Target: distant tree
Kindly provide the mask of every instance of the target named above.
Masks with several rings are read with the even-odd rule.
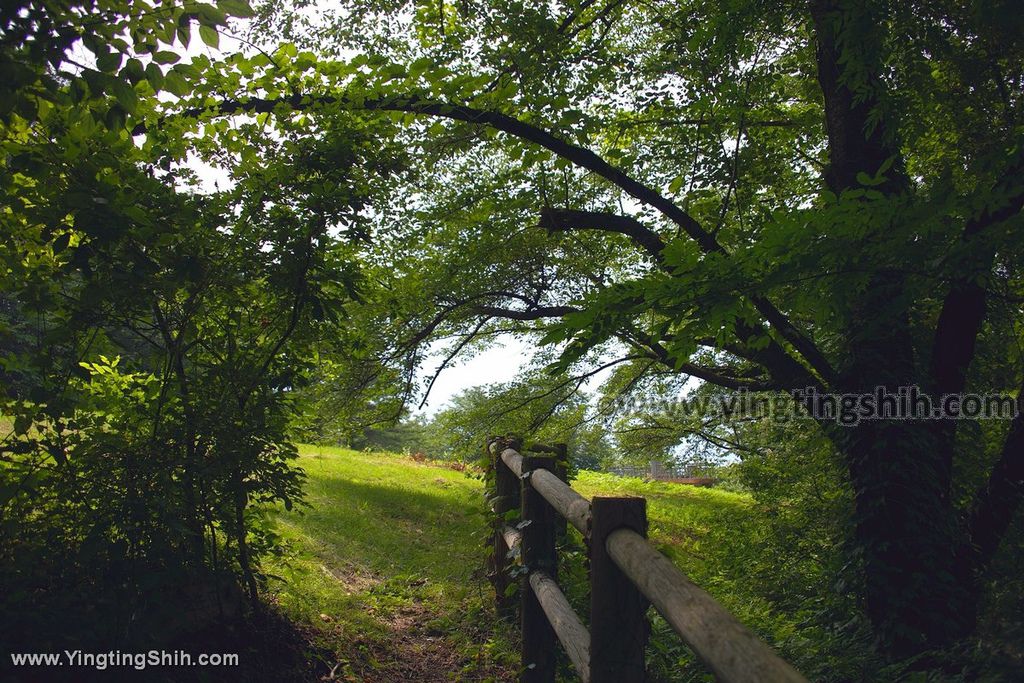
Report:
[[[490,385],[468,389],[455,396],[430,422],[430,428],[437,450],[446,456],[464,460],[477,460],[483,445],[482,435],[514,435],[526,439],[527,443],[565,443],[573,470],[598,469],[613,456],[613,448],[600,425],[590,419],[586,399],[558,382],[532,375],[511,383]],[[548,392],[539,398],[533,393],[537,386],[546,386]]]

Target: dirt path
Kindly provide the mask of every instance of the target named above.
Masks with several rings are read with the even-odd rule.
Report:
[[[371,640],[363,638],[353,641],[338,633],[338,660],[319,677],[318,681],[343,681],[349,683],[443,683],[481,681],[515,681],[514,672],[478,661],[461,652],[455,642],[442,631],[431,625],[439,616],[431,611],[427,603],[412,595],[399,606],[384,613],[372,607],[364,607],[364,611],[385,627],[385,638]],[[335,570],[329,573],[338,582],[338,589],[347,592],[361,592],[371,590],[380,580],[361,573],[349,575]],[[321,615],[322,620],[332,622],[330,615]]]
[[[271,586],[283,614],[310,633],[308,651],[317,671],[301,680],[370,683],[512,681],[518,672],[518,648],[513,630],[495,621],[481,540],[486,531],[479,481],[455,470],[393,456],[308,447],[302,450],[301,463],[307,473],[307,507],[299,513],[274,510],[274,529],[284,543],[285,553],[266,562],[266,573],[280,579]]]
[[[454,680],[460,680],[459,675],[464,665],[463,659],[452,643],[439,633],[429,634],[426,624],[434,617],[418,602],[406,607],[401,608],[386,621],[389,627],[388,641],[369,644],[369,655],[362,663],[372,666],[360,666],[355,662],[350,662],[350,667],[363,683],[392,683],[400,681],[420,681],[424,683],[447,683]],[[479,681],[484,675],[474,676]]]

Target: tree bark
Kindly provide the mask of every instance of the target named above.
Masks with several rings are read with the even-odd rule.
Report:
[[[1000,455],[987,481],[976,494],[967,519],[968,537],[960,548],[960,555],[963,566],[962,572],[975,582],[987,570],[1003,538],[1024,498],[1024,409],[1024,384],[1018,392],[1018,412],[1012,423]]]
[[[948,471],[936,453],[938,434],[926,421],[872,420],[851,428],[836,427],[833,440],[846,460],[855,496],[854,518],[856,550],[862,565],[866,613],[873,626],[880,649],[892,659],[901,659],[946,646],[973,630],[975,615],[967,608],[973,603],[973,584],[963,582],[955,552],[958,529],[953,505],[950,499]]]

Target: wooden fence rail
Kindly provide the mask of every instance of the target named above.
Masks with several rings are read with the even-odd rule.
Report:
[[[642,498],[597,497],[589,501],[566,484],[565,445],[525,447],[516,439],[490,439],[487,445],[494,485],[494,530],[490,574],[499,615],[510,619],[518,611],[522,632],[522,683],[554,683],[557,643],[561,644],[583,683],[639,683],[645,679],[644,654],[649,630],[645,611],[651,604],[719,680],[727,682],[794,682],[807,680],[702,589],[689,580],[670,560],[656,550],[646,539],[646,501]],[[572,608],[557,583],[557,538],[565,532],[564,519],[582,533],[589,546],[590,602],[589,629]],[[519,605],[510,596],[515,574],[519,576]]]

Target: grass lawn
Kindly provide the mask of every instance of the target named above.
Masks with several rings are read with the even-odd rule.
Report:
[[[603,496],[636,496],[646,498],[650,540],[660,551],[668,556],[696,583],[712,593],[742,618],[742,607],[749,607],[749,593],[735,585],[745,579],[744,566],[755,559],[759,551],[757,539],[764,530],[764,526],[750,496],[746,494],[689,485],[652,481],[595,472],[582,472],[571,485],[584,497]],[[734,594],[743,595],[742,604],[732,604]]]
[[[484,572],[487,528],[481,482],[457,471],[386,454],[369,454],[334,448],[302,446],[300,463],[307,473],[307,508],[295,512],[272,511],[275,526],[290,548],[284,557],[268,560],[264,570],[285,580],[271,582],[275,599],[288,617],[314,629],[316,643],[325,654],[325,666],[338,680],[383,681],[515,680],[517,655],[512,632],[495,623]]]

